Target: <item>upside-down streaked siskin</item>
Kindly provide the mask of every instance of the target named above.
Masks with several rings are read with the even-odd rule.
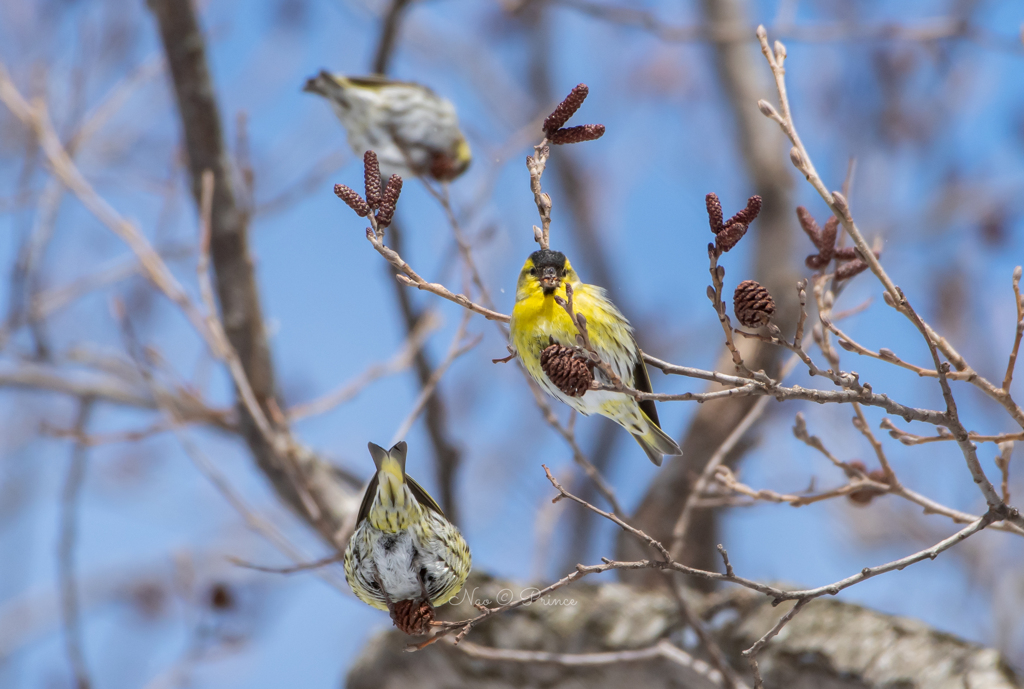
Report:
[[[518,278],[515,303],[510,322],[512,344],[529,373],[548,393],[585,415],[600,414],[618,423],[631,433],[654,464],[661,466],[663,455],[680,455],[680,448],[660,427],[654,401],[638,401],[627,394],[600,390],[587,390],[580,396],[568,396],[550,379],[541,366],[541,352],[553,342],[568,347],[576,345],[577,328],[564,308],[554,298],[566,299],[566,283],[572,286],[574,311],[586,317],[591,345],[626,385],[643,392],[651,392],[650,380],[631,326],[619,310],[607,297],[604,288],[582,283],[565,256],[560,252],[543,249],[533,253],[526,261]],[[594,370],[595,379],[605,383],[611,383],[599,368]]]
[[[347,131],[349,143],[355,153],[361,156],[368,150],[376,151],[384,179],[395,173],[408,179],[412,175],[422,175],[440,181],[449,181],[464,173],[471,161],[470,148],[460,129],[454,104],[420,84],[394,81],[375,76],[352,77],[321,72],[307,81],[303,90],[326,97]]]
[[[364,495],[357,518],[357,525],[344,554],[344,567],[347,581],[358,598],[376,608],[394,613],[394,604],[401,601],[424,600],[434,607],[446,603],[462,589],[471,568],[470,550],[458,529],[446,519],[438,505],[421,486],[405,474],[407,443],[400,442],[388,451],[370,442],[369,448],[377,470]]]

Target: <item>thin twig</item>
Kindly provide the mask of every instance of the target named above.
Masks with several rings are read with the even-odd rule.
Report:
[[[292,566],[284,567],[275,567],[259,565],[238,558],[232,557],[227,558],[235,565],[244,568],[267,573],[285,574],[289,574],[308,571],[321,568],[331,564],[339,562],[344,559],[344,553],[336,554],[311,562],[301,562]]]
[[[462,306],[491,320],[507,323],[511,319],[508,315],[497,312],[475,303],[463,294],[455,294],[439,283],[430,283],[424,279],[412,269],[407,262],[392,249],[383,244],[383,238],[378,238],[371,228],[367,228],[366,236],[375,249],[396,269],[401,272],[394,277],[402,284],[432,293]]]
[[[78,689],[89,689],[92,685],[84,657],[82,631],[79,611],[78,588],[75,571],[75,552],[77,541],[78,507],[88,456],[88,447],[81,439],[86,435],[86,428],[94,406],[94,400],[87,397],[80,400],[77,416],[74,425],[75,441],[61,496],[61,511],[58,556],[64,641],[65,649]]]
[[[686,499],[681,512],[672,532],[672,545],[669,551],[676,557],[681,557],[681,550],[695,507],[695,497],[704,493],[712,480],[717,468],[747,432],[759,419],[767,407],[770,397],[761,397],[748,411],[740,422],[719,446],[705,465],[700,476]],[[781,381],[795,364],[797,357],[793,356],[786,364],[778,377]]]
[[[777,635],[786,624],[797,615],[802,608],[809,602],[809,598],[797,602],[790,611],[783,615],[771,629],[748,649],[744,650],[741,654],[743,657],[747,658],[755,678],[755,689],[763,689],[763,684],[756,658],[757,653],[767,644],[770,639]]]
[[[35,131],[41,146],[54,173],[62,182],[100,222],[120,237],[138,257],[150,281],[183,311],[200,335],[207,335],[205,322],[179,283],[142,233],[99,196],[82,175],[69,156],[53,127],[46,109],[34,107],[27,102],[13,84],[5,66],[0,62],[0,98],[15,116]]]
[[[1024,300],[1021,295],[1020,288],[1020,282],[1022,275],[1022,266],[1017,266],[1013,273],[1012,285],[1014,294],[1016,314],[1016,327],[1014,343],[1010,354],[1008,363],[1002,386],[1004,392],[1009,393],[1017,357],[1021,342],[1024,335]]]
[[[429,399],[434,393],[442,377],[455,360],[479,344],[482,339],[482,334],[478,334],[465,341],[466,330],[469,320],[470,314],[467,310],[450,345],[449,350],[445,358],[435,369],[426,383],[422,388],[410,412],[397,429],[391,440],[390,446],[405,438]]]
[[[1000,514],[1006,519],[1019,527],[1024,528],[1024,518],[1017,509],[1001,501],[1000,496],[985,474],[977,455],[977,448],[969,438],[968,432],[960,420],[957,408],[946,374],[950,365],[940,360],[936,343],[932,339],[928,329],[899,290],[899,302],[924,336],[932,356],[947,409],[946,414],[948,421],[946,425],[953,434],[963,453],[972,476],[985,498],[990,510]]]
[[[672,559],[668,550],[660,543],[624,521],[616,515],[599,509],[565,490],[554,477],[546,465],[542,465],[548,479],[559,493],[559,497],[555,498],[555,502],[565,497],[584,506],[599,515],[608,519],[620,527],[659,552],[663,558],[667,561]]]
[[[359,375],[336,389],[311,401],[296,405],[286,411],[286,417],[291,422],[322,414],[355,398],[368,386],[379,379],[399,373],[411,366],[416,352],[424,346],[430,334],[440,326],[440,318],[433,312],[427,312],[419,321],[399,351],[388,361],[371,365]]]
[[[678,577],[671,577],[666,571],[665,575],[670,579],[669,588],[674,598],[682,620],[694,633],[707,654],[713,667],[720,674],[718,683],[724,689],[748,689],[731,666],[724,652],[712,636],[706,629],[702,620],[691,612],[684,596],[683,585]]]
[[[1009,466],[1015,444],[1011,441],[999,444],[1000,454],[996,459],[996,463],[1002,474],[1001,489],[1002,498],[1004,503],[1009,503],[1010,499],[1009,480]]]

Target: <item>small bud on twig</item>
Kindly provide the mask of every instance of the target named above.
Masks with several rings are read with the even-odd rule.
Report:
[[[790,158],[793,165],[798,169],[802,170],[804,166],[804,159],[801,153],[798,148],[792,147],[790,151]]]
[[[563,126],[581,106],[589,93],[588,87],[584,84],[580,82],[543,122],[543,130],[549,137]]]
[[[761,99],[757,104],[760,111],[765,116],[777,121],[781,121],[781,117],[772,105],[768,101]]]
[[[786,49],[784,45],[780,40],[776,40],[774,46],[774,50],[777,62],[781,65],[784,61],[787,55]]]
[[[849,206],[847,201],[842,193],[838,191],[832,191],[833,203],[836,208],[845,218],[849,219]]]
[[[361,217],[365,217],[369,214],[370,210],[369,206],[357,192],[345,185],[337,184],[334,187],[334,193]]]
[[[553,132],[548,133],[548,139],[551,144],[557,145],[577,143],[599,139],[605,132],[605,126],[600,124],[589,124],[568,128],[559,129]]]

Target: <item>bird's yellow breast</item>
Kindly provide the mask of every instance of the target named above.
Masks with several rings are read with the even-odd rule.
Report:
[[[523,355],[539,357],[540,351],[549,345],[549,336],[562,343],[573,343],[577,332],[576,328],[565,309],[555,301],[555,295],[565,298],[565,286],[561,286],[554,294],[545,294],[542,289],[537,289],[517,301],[513,307],[511,330],[516,349]]]

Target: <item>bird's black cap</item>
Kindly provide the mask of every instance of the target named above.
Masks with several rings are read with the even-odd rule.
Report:
[[[536,268],[542,268],[550,266],[559,270],[563,269],[566,263],[566,258],[564,254],[560,252],[547,249],[542,249],[531,253],[530,258]]]

